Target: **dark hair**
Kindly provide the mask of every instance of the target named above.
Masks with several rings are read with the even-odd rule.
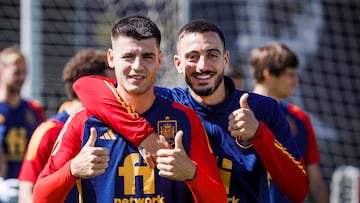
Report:
[[[178,35],[177,44],[184,35],[186,33],[199,33],[212,32],[216,32],[219,36],[223,44],[225,50],[225,38],[222,29],[217,25],[216,24],[205,19],[196,19],[198,20],[194,20],[183,26],[179,31],[177,37]]]
[[[277,77],[284,73],[287,68],[292,68],[296,69],[298,65],[298,59],[294,52],[291,50],[284,44],[276,42],[272,42],[265,46],[253,49],[250,58],[250,62],[253,72],[254,79],[258,82],[262,82],[264,80],[263,73],[264,69],[268,69],[270,74],[274,75]]]
[[[69,99],[73,99],[78,98],[74,91],[72,87],[73,83],[79,78],[83,76],[90,75],[98,75],[105,76],[105,71],[108,67],[106,56],[105,52],[100,50],[90,49],[86,49],[79,52],[70,59],[66,64],[63,70],[63,81],[65,86],[65,90]]]
[[[122,36],[130,37],[137,40],[149,39],[150,38],[155,38],[158,46],[160,47],[161,39],[161,33],[159,29],[155,23],[148,18],[143,16],[128,16],[121,19],[113,26],[112,31],[111,37],[112,41],[116,39],[117,37]]]

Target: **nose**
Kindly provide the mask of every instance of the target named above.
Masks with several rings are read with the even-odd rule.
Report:
[[[132,67],[132,69],[136,70],[140,70],[142,68],[142,64],[141,59],[140,57],[136,57],[133,62]]]
[[[206,71],[207,65],[206,57],[203,55],[202,54],[199,58],[199,59],[197,63],[197,69],[196,67],[197,72],[203,72],[205,69]]]

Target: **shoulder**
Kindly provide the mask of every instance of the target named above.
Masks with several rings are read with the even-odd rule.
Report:
[[[32,99],[30,100],[27,101],[27,102],[30,107],[34,109],[44,110],[43,109],[43,108],[40,102],[36,100]]]
[[[308,120],[310,119],[308,114],[298,106],[294,104],[288,103],[287,106],[287,110],[292,114],[298,118],[302,120]]]

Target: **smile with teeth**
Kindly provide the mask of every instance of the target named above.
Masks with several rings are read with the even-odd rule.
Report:
[[[139,80],[137,79],[142,79],[146,77],[138,75],[132,75],[134,76],[129,76],[129,78],[135,79]]]
[[[210,79],[212,76],[212,74],[203,74],[199,75],[195,75],[193,76],[197,79],[203,80]]]

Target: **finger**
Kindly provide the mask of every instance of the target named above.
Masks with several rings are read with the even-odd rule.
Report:
[[[95,128],[93,127],[91,127],[90,131],[90,135],[88,140],[86,144],[84,145],[87,146],[93,146],[91,147],[95,146],[95,144],[97,137],[97,133]]]
[[[175,136],[175,149],[184,149],[182,141],[183,133],[183,131],[181,130],[177,132]]]
[[[159,142],[162,143],[165,148],[166,149],[170,149],[171,147],[169,143],[168,143],[166,139],[163,135],[159,135]]]
[[[239,103],[240,103],[240,107],[243,108],[250,109],[248,105],[248,102],[247,102],[249,95],[248,93],[244,93],[240,98]]]

